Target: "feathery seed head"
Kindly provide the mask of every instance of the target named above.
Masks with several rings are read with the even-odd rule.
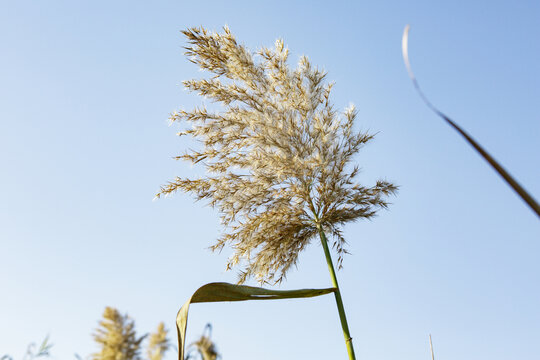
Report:
[[[157,329],[155,333],[150,334],[147,351],[147,356],[148,360],[162,360],[165,354],[171,345],[167,336],[167,331],[163,322],[159,324]]]
[[[91,359],[94,360],[140,360],[140,346],[145,336],[139,337],[136,336],[135,325],[134,321],[127,316],[119,313],[117,309],[110,307],[106,307],[103,314],[103,319],[99,323],[99,327],[94,335],[94,339],[100,348],[99,352],[92,354]]]
[[[354,182],[359,168],[350,165],[352,158],[374,135],[354,132],[353,126],[357,113],[353,105],[340,114],[333,107],[330,101],[330,94],[333,84],[325,82],[326,73],[312,66],[307,57],[302,56],[296,69],[290,69],[287,64],[288,52],[282,40],[277,40],[274,49],[263,48],[254,54],[238,43],[227,27],[222,34],[207,31],[203,28],[191,28],[182,32],[190,42],[185,52],[191,62],[214,74],[212,78],[183,81],[186,88],[223,105],[223,111],[211,112],[203,107],[172,113],[170,120],[191,125],[180,135],[190,135],[201,143],[202,149],[189,151],[176,158],[206,167],[208,176],[197,179],[177,178],[162,187],[157,197],[180,190],[194,194],[197,199],[204,199],[219,210],[226,231],[211,249],[219,250],[228,244],[235,250],[227,265],[227,270],[243,263],[239,283],[253,276],[260,282],[281,281],[291,267],[297,263],[298,256],[320,229],[333,235],[340,265],[346,251],[344,239],[339,228],[345,223],[374,216],[377,209],[387,207],[386,197],[396,192],[397,186],[382,180],[371,187],[365,187]]]

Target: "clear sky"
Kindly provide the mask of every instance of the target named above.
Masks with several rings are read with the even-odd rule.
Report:
[[[420,102],[407,76],[401,57],[401,37],[404,26],[411,23],[410,55],[417,77],[431,100],[476,137],[538,200],[540,196],[540,66],[539,1],[296,1],[187,1],[17,1],[0,2],[0,351],[21,358],[27,343],[51,335],[53,359],[73,359],[73,354],[87,355],[95,350],[91,335],[105,306],[114,306],[135,318],[139,332],[145,333],[165,321],[174,342],[174,322],[177,310],[198,286],[214,281],[235,282],[236,274],[223,271],[230,249],[214,255],[206,249],[220,234],[218,213],[183,194],[152,202],[158,187],[176,175],[189,176],[195,170],[171,159],[186,145],[167,124],[168,113],[200,104],[199,98],[182,90],[180,81],[204,75],[183,56],[181,29],[200,25],[217,30],[227,23],[240,42],[255,50],[282,36],[290,50],[292,65],[303,54],[328,71],[328,79],[336,81],[333,100],[339,109],[352,102],[359,108],[358,128],[378,132],[377,138],[356,157],[363,170],[360,180],[368,185],[380,177],[399,183],[401,189],[392,206],[373,220],[345,226],[350,253],[339,276],[358,359],[413,360],[429,358],[428,334],[432,334],[437,359],[537,359],[540,353],[540,221],[464,141]],[[192,306],[188,330],[189,342],[199,335],[206,322],[213,322],[215,342],[225,359],[343,359],[347,358],[333,297],[327,296],[314,299]],[[280,288],[329,287],[330,281],[321,246],[314,242]]]

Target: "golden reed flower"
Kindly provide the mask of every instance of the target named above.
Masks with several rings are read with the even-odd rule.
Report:
[[[90,357],[91,360],[143,360],[140,354],[142,341],[149,335],[137,336],[135,328],[135,322],[126,314],[122,314],[116,309],[112,307],[106,307],[103,314],[103,319],[99,322],[99,326],[93,336],[99,348],[99,352],[94,353]],[[155,333],[150,334],[146,352],[147,356],[146,360],[162,360],[170,345],[164,323],[160,323]]]
[[[162,360],[165,354],[171,345],[167,336],[168,332],[163,322],[161,322],[158,326],[155,333],[150,334],[148,343],[147,348],[147,360]]]
[[[374,135],[354,131],[353,126],[357,113],[353,105],[340,114],[335,110],[330,101],[331,84],[325,82],[326,73],[311,65],[307,57],[301,57],[295,70],[287,66],[288,52],[282,40],[277,40],[274,49],[263,48],[254,54],[237,42],[226,26],[223,33],[210,32],[203,28],[191,28],[183,32],[189,43],[186,54],[190,61],[214,75],[208,79],[188,80],[183,82],[186,88],[223,105],[219,112],[208,111],[204,106],[188,111],[177,111],[171,115],[171,122],[180,121],[192,125],[178,135],[189,135],[202,144],[201,150],[191,150],[176,158],[205,166],[208,176],[197,179],[178,178],[161,187],[157,197],[180,190],[192,193],[199,199],[205,199],[220,212],[226,231],[211,248],[220,251],[227,243],[235,250],[227,265],[228,270],[239,263],[242,267],[239,284],[254,276],[260,282],[281,281],[291,267],[296,264],[299,254],[320,230],[332,234],[340,267],[345,250],[345,241],[339,228],[344,223],[374,216],[377,209],[387,207],[386,197],[396,191],[397,187],[389,182],[380,180],[371,188],[354,183],[359,168],[351,165],[352,158]]]
[[[103,318],[99,323],[99,327],[94,335],[94,339],[100,348],[100,351],[91,355],[91,360],[140,360],[140,349],[141,343],[146,336],[138,337],[136,334],[134,321],[127,315],[121,315],[117,309],[110,307],[106,307],[103,314]]]
[[[197,358],[196,353],[200,356],[201,360],[214,360],[221,359],[221,355],[217,352],[216,346],[211,339],[211,334],[212,326],[208,323],[205,327],[203,335],[198,340],[194,342],[189,346],[185,360],[192,360]]]

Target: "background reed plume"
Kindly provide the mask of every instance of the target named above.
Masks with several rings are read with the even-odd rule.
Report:
[[[138,336],[136,332],[134,320],[130,318],[127,314],[122,314],[116,309],[112,307],[106,307],[103,313],[103,319],[99,321],[99,326],[93,335],[95,342],[100,350],[90,356],[90,360],[162,360],[165,354],[170,347],[170,343],[167,337],[167,331],[163,323],[160,323],[154,333]],[[146,350],[146,358],[140,355],[142,343],[149,335],[149,339]]]

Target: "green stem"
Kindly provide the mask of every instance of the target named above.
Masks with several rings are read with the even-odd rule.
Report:
[[[341,294],[333,264],[328,245],[328,241],[322,227],[318,226],[318,230],[328,266],[333,285],[336,289],[335,293],[335,297],[344,336],[349,357],[350,360],[356,360],[356,359],[352,342],[352,338],[350,335],[349,329],[343,304]]]

